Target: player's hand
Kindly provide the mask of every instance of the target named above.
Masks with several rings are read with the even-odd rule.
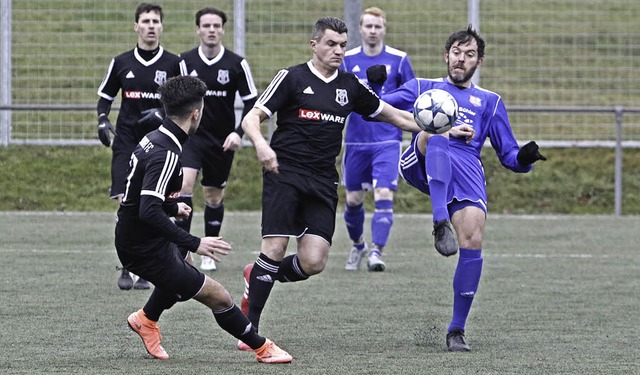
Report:
[[[190,206],[183,202],[179,202],[177,203],[178,207],[178,213],[176,214],[176,218],[179,219],[188,219],[191,213],[192,209]]]
[[[223,144],[223,151],[234,151],[238,149],[240,147],[241,143],[241,137],[235,132],[231,132],[226,138]]]
[[[279,173],[278,167],[279,167],[276,154],[270,146],[266,142],[262,142],[255,146],[258,158],[258,159],[265,169],[270,172]]]
[[[387,78],[387,70],[385,65],[380,64],[378,65],[374,65],[369,67],[366,71],[367,79],[369,83],[383,85]]]
[[[464,124],[465,125],[456,126],[452,127],[449,131],[449,135],[452,137],[459,138],[465,138],[466,144],[470,143],[473,139],[475,132],[474,128],[468,125]]]
[[[219,256],[222,255],[228,255],[231,249],[231,245],[225,241],[220,237],[202,237],[196,252],[197,254],[210,257],[211,258],[218,262],[222,261]]]
[[[103,114],[98,117],[98,136],[102,144],[106,147],[110,147],[111,143],[111,132],[115,137],[115,131],[113,126],[109,120],[107,114]]]
[[[163,108],[152,108],[141,112],[141,117],[138,121],[138,124],[148,125],[155,128],[159,127],[162,123],[165,115]]]
[[[539,151],[539,147],[534,140],[524,145],[520,150],[517,155],[517,160],[520,165],[525,166],[532,164],[538,160],[543,160],[543,161],[547,160]]]

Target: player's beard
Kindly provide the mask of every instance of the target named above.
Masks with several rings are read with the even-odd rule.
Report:
[[[473,76],[477,68],[477,63],[475,66],[462,74],[455,74],[453,71],[454,67],[450,66],[448,66],[448,70],[449,80],[456,85],[462,85],[470,80]]]

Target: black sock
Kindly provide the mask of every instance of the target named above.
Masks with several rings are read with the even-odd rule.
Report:
[[[204,214],[205,228],[205,235],[215,237],[219,236],[224,215],[224,205],[222,202],[218,205],[213,205],[205,204]]]
[[[260,317],[274,284],[277,279],[278,270],[281,262],[272,260],[265,255],[261,253],[255,263],[250,276],[249,291],[249,308],[248,317],[255,328],[258,331]]]
[[[164,311],[169,309],[178,301],[178,297],[174,293],[170,293],[164,292],[160,289],[156,287],[153,291],[148,300],[143,308],[143,310],[148,319],[152,320],[157,322]]]
[[[310,277],[305,273],[300,264],[297,254],[293,254],[284,258],[279,268],[278,276],[278,281],[283,282],[292,282],[305,280]]]
[[[236,338],[242,341],[253,349],[258,349],[265,343],[266,339],[258,334],[248,319],[242,312],[238,306],[234,305],[222,311],[213,311],[214,316],[219,326]]]

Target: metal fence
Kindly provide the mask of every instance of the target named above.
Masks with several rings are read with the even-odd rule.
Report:
[[[377,5],[386,10],[388,25],[387,44],[408,52],[417,75],[424,77],[437,77],[446,74],[442,60],[443,44],[450,33],[473,22],[487,42],[487,54],[480,75],[480,85],[501,94],[509,109],[514,132],[519,140],[536,139],[544,144],[565,147],[615,147],[617,138],[623,147],[637,147],[640,140],[640,118],[637,114],[640,101],[640,29],[637,25],[640,14],[640,3],[636,0],[536,0],[464,0],[444,1],[422,0],[389,0],[381,4],[363,0],[219,0],[214,4],[227,12],[230,20],[226,27],[225,46],[246,56],[251,65],[259,91],[264,89],[277,69],[310,59],[308,41],[311,27],[317,18],[329,15],[343,17],[350,27],[350,40],[357,39],[357,18],[362,8]],[[95,112],[96,92],[111,58],[134,46],[133,12],[139,0],[0,0],[0,144],[97,145]],[[193,17],[196,10],[212,4],[207,0],[163,0],[162,5],[165,11],[163,45],[172,52],[182,52],[198,44]]]

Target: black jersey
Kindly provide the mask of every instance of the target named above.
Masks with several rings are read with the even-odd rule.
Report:
[[[120,108],[116,123],[116,131],[132,135],[133,139],[137,142],[143,134],[139,136],[133,136],[135,127],[142,111],[149,109],[162,107],[157,90],[159,86],[166,82],[169,78],[180,75],[186,75],[186,69],[180,58],[176,55],[166,51],[160,46],[156,54],[151,60],[147,61],[141,56],[137,47],[115,57],[110,64],[106,76],[99,87],[98,92],[99,96],[108,100],[114,101],[119,91],[122,91]]]
[[[208,87],[204,101],[204,111],[202,120],[196,134],[198,136],[209,134],[222,141],[236,128],[236,120],[234,104],[236,91],[244,102],[257,97],[257,91],[248,62],[242,57],[222,47],[220,53],[212,59],[208,59],[202,52],[200,46],[189,51],[181,53],[180,57],[184,60],[188,74],[200,78]]]
[[[343,129],[348,115],[352,112],[373,117],[382,110],[382,101],[353,74],[338,69],[332,77],[325,78],[308,62],[279,71],[255,105],[271,117],[277,110],[277,127],[271,139],[270,146],[276,153],[280,169],[294,171],[308,175],[319,175],[337,179],[336,158],[341,149]]]
[[[118,220],[116,232],[116,244],[134,251],[152,253],[154,248],[160,248],[159,244],[172,242],[194,252],[199,245],[200,239],[179,228],[168,217],[177,213],[177,204],[175,200],[182,186],[182,172],[180,158],[183,143],[187,141],[188,135],[170,119],[165,119],[162,126],[146,135],[136,147],[131,157],[124,196],[118,212]]]

